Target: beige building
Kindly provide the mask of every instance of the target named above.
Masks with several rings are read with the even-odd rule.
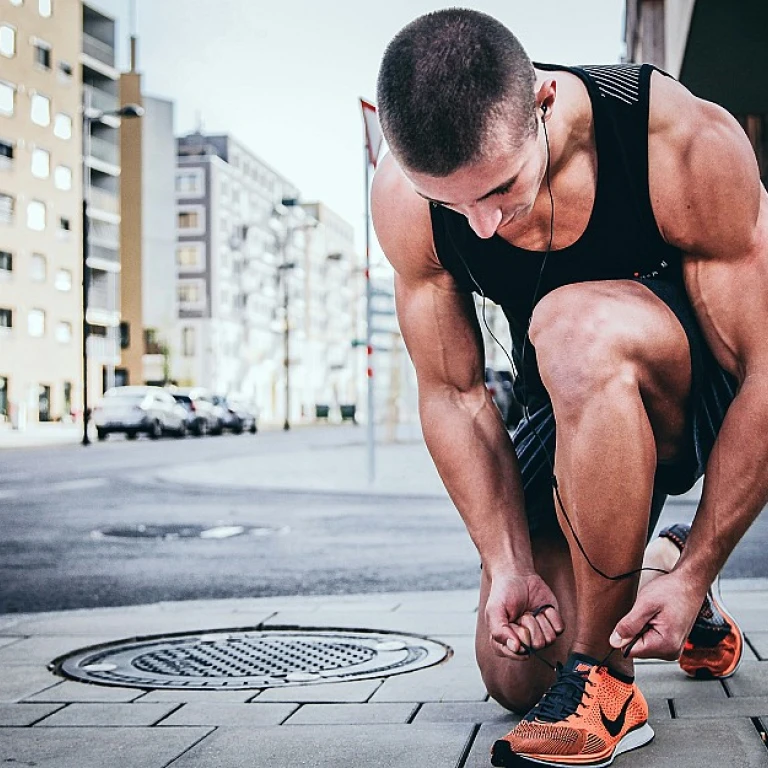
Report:
[[[0,420],[47,420],[65,417],[80,405],[81,359],[81,211],[80,48],[82,13],[79,3],[44,0],[0,0]]]
[[[742,124],[756,152],[764,181],[768,180],[768,88],[764,75],[768,67],[768,2],[764,0],[741,0],[731,3],[714,0],[626,0],[625,41],[628,61],[653,63],[676,77],[697,96],[718,103],[730,111]]]

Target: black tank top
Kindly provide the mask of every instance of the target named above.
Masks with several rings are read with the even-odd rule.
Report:
[[[536,63],[539,70],[568,72],[578,76],[586,86],[592,106],[597,157],[597,185],[592,213],[585,231],[574,244],[550,253],[541,280],[538,299],[560,286],[587,281],[652,277],[682,284],[681,252],[663,240],[653,215],[648,184],[648,129],[651,65],[618,65],[567,67]],[[464,291],[479,292],[464,263],[468,266],[485,296],[501,306],[510,324],[515,362],[519,366],[519,357],[544,256],[543,252],[529,251],[512,245],[498,235],[485,240],[476,235],[463,215],[440,206],[430,205],[432,228],[437,257]],[[527,360],[526,371],[535,366],[535,360]],[[555,198],[555,229],[557,225],[557,202]],[[537,371],[530,372],[539,385]],[[529,390],[535,382],[527,381]]]

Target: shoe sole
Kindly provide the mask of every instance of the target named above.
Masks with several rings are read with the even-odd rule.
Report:
[[[491,764],[499,768],[523,768],[527,766],[536,765],[550,766],[550,768],[603,768],[612,764],[615,758],[619,755],[639,748],[653,740],[655,734],[648,722],[630,731],[618,742],[614,750],[608,758],[597,762],[584,762],[575,756],[554,761],[524,756],[513,752],[508,741],[500,740],[496,742],[492,751]]]
[[[714,675],[706,668],[702,668],[698,669],[692,674],[683,669],[683,671],[690,679],[707,680],[723,680],[728,679],[734,675],[739,668],[743,658],[745,641],[743,632],[735,620],[716,597],[712,589],[709,593],[710,598],[719,612],[730,625],[737,628],[741,639],[738,658],[736,664],[732,670],[725,674],[721,675]]]

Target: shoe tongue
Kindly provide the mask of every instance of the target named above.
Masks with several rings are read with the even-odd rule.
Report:
[[[571,653],[568,658],[563,668],[566,671],[575,671],[581,673],[589,673],[592,667],[597,666],[600,664],[599,660],[580,653]]]

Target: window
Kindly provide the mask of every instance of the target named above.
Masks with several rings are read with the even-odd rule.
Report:
[[[183,269],[201,269],[204,267],[203,248],[202,244],[196,243],[194,244],[182,244],[178,246],[176,251],[177,257],[177,265]]]
[[[195,343],[196,339],[195,334],[195,328],[191,327],[185,327],[182,331],[182,353],[184,357],[193,357],[195,354]]]
[[[61,343],[69,343],[72,339],[72,324],[67,321],[62,321],[57,324],[55,335],[56,340]]]
[[[27,227],[36,231],[41,231],[45,229],[46,223],[46,205],[42,202],[33,200],[28,204],[27,211]]]
[[[60,291],[67,292],[72,289],[72,274],[71,270],[61,269],[56,272],[54,285],[56,289]]]
[[[63,390],[64,412],[65,414],[70,415],[72,411],[72,383],[67,381],[63,382]]]
[[[50,153],[44,149],[36,148],[32,150],[31,161],[31,174],[37,178],[47,178],[50,174]]]
[[[59,73],[59,79],[63,81],[69,81],[73,77],[73,73],[72,66],[67,62],[63,61],[59,61],[57,65],[58,75]]]
[[[5,328],[9,329],[13,327],[12,319],[12,310],[7,308],[0,308],[0,328]]]
[[[11,252],[0,250],[0,272],[11,272],[13,269],[13,256]]]
[[[66,166],[57,166],[54,173],[54,183],[57,189],[65,191],[71,190],[72,186],[72,170]]]
[[[10,0],[11,5],[17,6],[21,6],[23,4],[24,0]]]
[[[51,70],[51,49],[50,45],[41,41],[34,42],[34,60],[37,65],[47,70]]]
[[[11,167],[14,155],[14,144],[10,141],[0,139],[0,168]]]
[[[34,123],[40,126],[47,127],[50,123],[50,99],[37,93],[33,93],[31,99],[31,118]]]
[[[198,212],[182,211],[178,213],[178,229],[199,229],[199,216]]]
[[[31,309],[28,314],[28,332],[31,337],[42,337],[45,333],[45,312],[41,309]]]
[[[9,58],[14,56],[16,51],[16,31],[13,27],[6,25],[0,25],[0,54]]]
[[[47,261],[44,255],[36,253],[33,253],[31,257],[30,266],[30,278],[36,282],[45,282],[47,275]]]
[[[130,323],[125,321],[120,322],[119,330],[120,340],[120,349],[128,349],[130,346]]]
[[[0,377],[0,415],[7,419],[8,415],[8,377]]]
[[[178,295],[179,303],[183,305],[196,304],[198,305],[204,303],[203,290],[203,285],[202,281],[181,281],[178,286]]]
[[[201,195],[203,191],[203,180],[202,171],[196,169],[187,171],[179,171],[176,175],[176,192],[181,195],[191,196],[192,195]]]
[[[65,232],[71,232],[71,219],[64,217],[59,217],[59,230]]]
[[[8,83],[0,81],[0,114],[7,116],[12,116],[14,113],[16,87]]]
[[[71,138],[72,132],[72,121],[71,117],[63,113],[59,113],[55,115],[54,126],[54,135],[59,138],[67,140]]]
[[[39,13],[41,17],[50,17],[52,14],[52,0],[38,0],[38,5]]]
[[[4,193],[0,193],[0,223],[12,223],[14,218],[14,205],[15,201],[13,196]]]

